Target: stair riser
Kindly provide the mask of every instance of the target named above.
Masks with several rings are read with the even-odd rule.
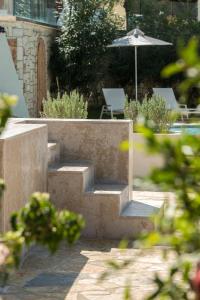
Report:
[[[97,195],[91,194],[89,198],[89,192],[85,194],[80,211],[84,217],[86,221],[86,227],[83,233],[83,236],[88,238],[113,239],[117,239],[130,238],[137,237],[143,230],[150,231],[154,228],[152,221],[148,218],[126,218],[119,216],[120,207],[126,202],[125,199],[129,192],[126,188],[121,195]]]
[[[82,215],[86,218],[90,215],[94,215],[97,219],[101,219],[103,214],[109,215],[111,217],[119,217],[120,201],[120,195],[90,195],[86,193],[83,198],[81,202],[81,207],[80,207]]]
[[[143,232],[151,232],[154,228],[154,224],[150,219],[146,218],[133,218],[127,219],[115,218],[115,219],[104,217],[99,220],[93,215],[91,215],[86,218],[86,227],[82,235],[83,237],[95,239],[111,239],[115,240],[130,239],[136,239]]]
[[[57,162],[59,162],[60,158],[60,146],[59,144],[56,144],[48,146],[48,165],[52,165]]]
[[[93,182],[94,174],[93,176],[94,171],[93,167],[89,168],[85,171],[80,173],[76,172],[58,172],[54,171],[54,172],[49,171],[48,178],[48,192],[50,193],[52,201],[58,209],[67,209],[76,211],[81,205],[81,201],[84,191],[89,188],[89,187]]]
[[[86,223],[86,227],[83,233],[84,238],[85,237],[92,238],[99,238],[103,236],[104,229],[104,225],[101,221],[105,216],[106,214],[106,218],[119,218],[120,202],[120,195],[98,195],[86,193],[83,198],[82,205],[80,212],[83,216],[85,219]]]
[[[83,182],[82,176],[78,176],[74,174],[66,174],[62,173],[58,172],[60,173],[49,173],[48,178],[48,191],[50,195],[53,202],[57,209],[71,209],[75,206],[78,206],[82,192]]]
[[[130,198],[130,194],[129,187],[127,187],[123,192],[121,195],[120,200],[120,206],[119,213],[120,215],[129,202]]]
[[[117,185],[94,185],[94,170],[93,166],[89,164],[83,165],[66,163],[55,166],[49,169],[48,180],[48,191],[50,194],[53,202],[58,209],[67,209],[82,214],[86,222],[86,227],[83,233],[84,237],[96,239],[115,239],[119,240],[125,238],[137,238],[139,234],[144,231],[151,231],[154,227],[152,220],[144,216],[140,217],[136,216],[123,215],[125,207],[129,207],[132,201],[129,202],[130,197],[129,192],[129,187]],[[132,206],[135,212],[135,206]],[[141,197],[146,196],[142,194]],[[134,195],[138,197],[141,195]]]
[[[124,218],[120,218],[118,219],[104,219],[104,230],[102,237],[103,238],[113,239],[117,239],[134,238],[132,239],[138,238],[139,235],[143,232],[149,232],[153,230],[154,229],[154,225],[152,221],[148,218],[128,218],[130,219]]]
[[[85,192],[86,191],[94,185],[94,166],[90,165],[92,166],[90,167],[84,172],[83,177],[83,190],[81,191]]]

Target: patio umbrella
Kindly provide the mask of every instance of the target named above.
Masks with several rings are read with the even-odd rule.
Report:
[[[141,29],[136,28],[131,31],[125,36],[121,38],[114,40],[111,45],[107,46],[110,47],[134,47],[135,49],[135,96],[137,101],[138,99],[138,90],[137,73],[138,75],[137,66],[137,48],[141,46],[168,46],[173,44],[164,41],[147,36],[140,30]]]

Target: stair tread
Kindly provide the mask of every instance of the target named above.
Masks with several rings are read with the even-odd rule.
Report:
[[[48,146],[49,148],[52,147],[59,145],[58,144],[54,142],[48,142]]]
[[[107,194],[105,195],[112,194],[112,195],[114,194],[118,195],[122,193],[128,187],[127,185],[115,184],[95,184],[91,189],[87,191],[87,193],[98,194]]]
[[[138,190],[140,191],[133,191],[132,194],[132,200],[140,200],[151,201],[151,200],[155,201],[159,200],[163,200],[167,198],[168,198],[169,194],[169,193],[164,192],[152,191],[142,191]]]
[[[66,162],[56,163],[49,167],[49,172],[83,172],[87,170],[89,168],[93,166],[91,162],[85,161],[79,161],[75,162],[69,161],[70,162]]]
[[[159,212],[162,208],[164,205],[164,199],[149,200],[145,199],[143,199],[145,200],[137,199],[129,202],[123,211],[121,215],[123,217],[149,217],[154,214]]]

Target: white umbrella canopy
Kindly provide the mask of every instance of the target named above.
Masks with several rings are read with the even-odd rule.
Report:
[[[137,101],[138,99],[138,92],[137,73],[137,47],[146,46],[169,46],[173,44],[171,43],[157,39],[150,37],[144,34],[140,29],[136,28],[131,31],[125,36],[121,38],[117,39],[114,40],[111,45],[107,46],[110,47],[134,47],[135,49],[135,95]]]

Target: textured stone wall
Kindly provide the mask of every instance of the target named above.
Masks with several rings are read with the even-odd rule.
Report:
[[[24,95],[27,103],[29,112],[31,117],[37,116],[37,58],[38,44],[40,37],[44,40],[46,51],[45,66],[47,77],[47,81],[46,85],[48,90],[50,83],[50,77],[48,73],[48,63],[50,52],[50,48],[52,39],[56,32],[56,30],[52,28],[29,22],[20,21],[15,19],[16,18],[5,20],[0,19],[0,26],[4,27],[10,44],[19,79],[24,91]]]
[[[7,188],[1,200],[0,223],[0,232],[10,230],[9,222],[11,214],[20,209],[28,202],[30,195],[34,192],[46,192],[47,186],[47,127],[44,125],[16,125],[10,123],[0,138],[0,175],[6,183]]]

